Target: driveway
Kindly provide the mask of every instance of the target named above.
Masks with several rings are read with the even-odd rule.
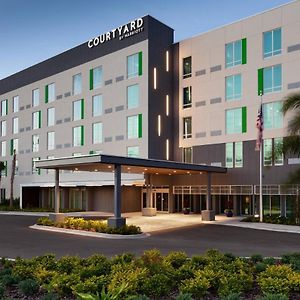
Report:
[[[223,252],[231,252],[236,255],[249,256],[253,254],[259,253],[265,256],[279,256],[285,253],[299,251],[300,247],[300,234],[285,233],[266,231],[218,225],[203,224],[187,226],[182,228],[168,229],[160,231],[152,232],[149,238],[134,240],[121,240],[97,239],[89,237],[74,236],[66,234],[39,231],[31,229],[27,226],[33,225],[38,217],[22,216],[14,216],[0,215],[0,257],[5,257],[14,258],[18,256],[27,258],[48,253],[54,253],[59,256],[66,255],[78,255],[84,257],[96,253],[102,253],[108,256],[111,256],[125,252],[131,252],[137,254],[141,254],[144,250],[156,248],[160,250],[164,253],[174,250],[179,251],[184,251],[189,255],[200,254],[211,248],[217,249]]]

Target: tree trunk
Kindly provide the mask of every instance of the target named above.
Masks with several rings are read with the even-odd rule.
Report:
[[[13,191],[14,185],[14,181],[16,165],[16,152],[14,149],[13,155],[12,166],[11,176],[10,195],[10,207],[13,207],[13,202],[14,196]]]

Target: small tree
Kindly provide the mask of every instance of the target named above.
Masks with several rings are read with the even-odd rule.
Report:
[[[11,176],[10,195],[10,207],[13,207],[13,200],[14,196],[13,192],[14,186],[14,180],[16,168],[16,151],[14,148],[13,154],[12,165]]]
[[[0,161],[0,188],[1,186],[2,172],[3,171],[6,169],[6,166],[4,162],[2,161]],[[2,199],[1,198],[1,194],[0,197],[0,203]]]

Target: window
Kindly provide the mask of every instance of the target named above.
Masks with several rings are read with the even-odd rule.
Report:
[[[131,147],[127,147],[127,156],[130,157],[139,157],[139,147],[137,146],[129,146]]]
[[[183,139],[190,138],[192,137],[192,118],[190,117],[186,117],[184,118],[183,119]]]
[[[127,138],[130,139],[137,138],[141,138],[142,136],[142,114],[138,114],[140,115],[136,115],[127,117]]]
[[[55,109],[53,106],[52,108],[48,108],[47,113],[47,124],[48,128],[50,126],[54,126],[55,124]]]
[[[39,105],[39,97],[40,97],[39,93],[39,89],[34,89],[32,92],[32,106],[34,107]]]
[[[6,120],[2,121],[1,122],[1,134],[2,138],[4,136],[6,136],[6,126],[7,128],[6,124]]]
[[[84,126],[77,126],[79,127],[74,127],[73,130],[73,146],[75,147],[84,145]]]
[[[139,106],[139,86],[137,83],[136,85],[132,85],[127,87],[127,108],[130,109],[135,108]]]
[[[84,100],[82,99],[80,100],[74,101],[73,104],[73,121],[79,120],[84,118]]]
[[[45,86],[45,101],[46,103],[51,102],[55,100],[55,83],[51,83],[51,84]]]
[[[6,116],[8,112],[8,103],[7,99],[2,101],[1,102],[1,116]]]
[[[235,166],[236,168],[243,167],[243,142],[235,142]]]
[[[11,144],[10,155],[13,155],[15,149],[17,155],[18,151],[18,139],[11,139]]]
[[[38,158],[33,158],[32,161],[32,174],[40,175],[41,174],[41,170],[36,168],[36,162],[40,160],[39,156]]]
[[[278,91],[281,91],[282,87],[282,67],[281,65],[278,65],[274,66],[262,69],[264,70],[263,75],[263,90],[264,94]]]
[[[183,162],[188,163],[192,163],[192,147],[185,147],[187,148],[183,148]]]
[[[225,83],[226,97],[226,101],[241,99],[242,95],[242,78],[241,74],[236,74],[238,75],[233,75],[225,78]]]
[[[19,110],[19,96],[14,96],[13,99],[13,113],[18,112]]]
[[[103,141],[103,127],[102,123],[94,123],[93,126],[93,144],[102,143]]]
[[[231,143],[226,143],[225,146],[225,153],[226,151],[225,158],[225,164],[227,168],[233,168],[233,145],[235,144]]]
[[[1,155],[2,157],[6,156],[6,149],[7,145],[6,141],[2,141],[1,144]]]
[[[12,119],[12,132],[13,134],[17,134],[19,131],[18,121],[18,117],[16,117]]]
[[[263,33],[263,57],[265,58],[281,54],[281,47],[282,49],[281,40],[281,28],[279,28],[266,32]]]
[[[3,161],[5,168],[5,169],[1,171],[1,175],[2,177],[6,177],[7,175],[7,161]],[[4,196],[5,194],[5,188],[4,190]],[[2,196],[2,191],[1,194]]]
[[[183,108],[188,108],[192,106],[192,87],[191,86],[183,88]]]
[[[226,44],[225,49],[225,64],[226,68],[229,68],[237,65],[246,64],[247,62],[247,40],[245,37],[244,39],[233,42]]]
[[[93,69],[90,69],[90,90],[97,89],[95,88],[100,88],[102,86],[103,78],[102,66],[100,66]]]
[[[92,113],[94,117],[97,116],[103,115],[102,114],[102,108],[103,104],[102,95],[96,95],[94,96],[93,97],[93,111]]]
[[[36,135],[32,135],[32,152],[38,152],[39,150],[39,135],[35,134]]]
[[[190,55],[189,57],[183,58],[183,78],[187,78],[192,76],[192,59]]]
[[[54,150],[55,148],[55,132],[48,132],[47,135],[47,150]]]
[[[81,94],[82,90],[82,77],[81,73],[74,75],[73,78],[73,95],[76,95]]]
[[[283,138],[274,138],[274,165],[277,166],[283,165],[284,158],[283,153]]]
[[[226,110],[226,133],[229,134],[239,133],[243,133],[247,132],[247,108],[245,107],[241,107],[243,108],[238,108],[234,109]]]
[[[263,104],[263,111],[264,127],[265,129],[269,129],[282,128],[283,126],[283,114],[281,110],[282,108],[282,103],[283,102],[279,101],[278,102],[274,102],[268,103]]]
[[[34,112],[32,115],[32,128],[35,129],[41,128],[41,111],[36,111],[38,112]]]
[[[264,166],[271,166],[272,164],[272,139],[264,139],[263,142],[263,146],[264,162]]]
[[[141,52],[128,56],[127,57],[127,78],[131,78],[139,76],[143,75],[142,74],[142,52]]]

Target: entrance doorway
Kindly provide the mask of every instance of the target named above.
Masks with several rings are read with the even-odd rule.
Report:
[[[167,188],[153,188],[152,191],[152,205],[155,209],[156,207],[157,212],[169,212],[169,189]],[[145,189],[143,189],[142,200],[142,207],[145,208],[147,207],[147,190]]]

